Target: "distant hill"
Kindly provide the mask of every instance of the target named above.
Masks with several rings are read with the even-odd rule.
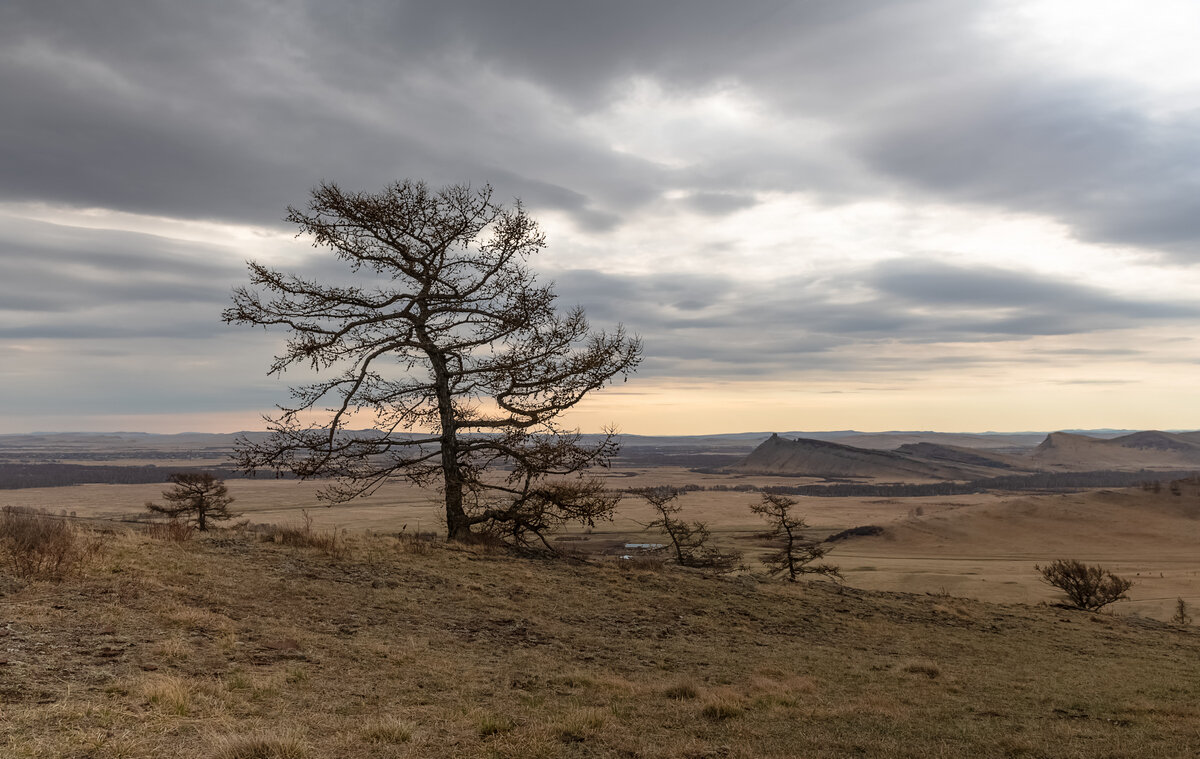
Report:
[[[906,445],[895,451],[861,448],[834,442],[803,438],[793,440],[773,435],[741,461],[727,468],[728,472],[910,480],[917,479],[969,479],[997,474],[997,470],[1018,468],[1006,458],[969,449],[927,443]]]
[[[1019,449],[995,450],[928,442],[905,443],[892,450],[881,450],[807,438],[791,439],[774,434],[742,459],[726,468],[728,472],[798,476],[839,477],[903,480],[975,480],[1038,472],[1084,472],[1162,470],[1183,471],[1200,468],[1200,432],[1172,433],[1157,431],[1143,431],[1106,439],[1065,432],[1050,433],[1032,452]]]
[[[1084,435],[1061,432],[1052,433],[1030,454],[1030,461],[1042,468],[1062,470],[1168,468],[1195,466],[1200,467],[1200,432],[1172,433],[1157,431],[1143,431],[1108,439],[1100,439]]]

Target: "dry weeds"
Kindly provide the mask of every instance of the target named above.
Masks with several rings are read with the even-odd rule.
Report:
[[[839,588],[711,578],[694,572],[508,558],[486,547],[462,548],[392,537],[339,534],[341,553],[333,558],[318,547],[260,541],[251,533],[198,537],[186,543],[163,542],[132,531],[110,536],[102,558],[59,582],[10,578],[1,598],[0,755],[7,757],[207,757],[211,759],[302,757],[818,757],[1191,756],[1197,748],[1200,693],[1200,630],[1136,618]]]

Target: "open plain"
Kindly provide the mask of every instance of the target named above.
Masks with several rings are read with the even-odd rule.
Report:
[[[797,497],[811,536],[822,539],[849,528],[872,525],[885,528],[882,535],[838,540],[828,558],[840,567],[849,585],[869,589],[955,595],[989,601],[1035,603],[1057,601],[1060,595],[1041,581],[1033,566],[1059,558],[1075,558],[1102,565],[1136,580],[1129,599],[1113,607],[1117,612],[1169,619],[1179,598],[1200,609],[1200,487],[1185,483],[1177,496],[1167,487],[1156,493],[1138,488],[1047,494],[988,492],[963,495],[911,497]],[[386,533],[441,533],[443,526],[436,492],[394,482],[357,501],[329,506],[318,498],[319,483],[271,479],[229,480],[235,510],[252,523],[298,526],[308,517],[317,528]],[[731,488],[797,485],[817,478],[703,473],[670,466],[608,469],[604,474],[613,489],[630,489],[662,485],[705,488],[682,493],[683,518],[707,523],[719,548],[741,552],[748,566],[759,571],[757,559],[768,549],[763,522],[749,511],[762,495]],[[0,504],[44,509],[82,519],[122,521],[144,516],[144,503],[161,497],[162,484],[116,485],[85,485],[0,491]],[[624,544],[662,542],[662,535],[646,526],[655,518],[647,504],[636,495],[626,494],[611,521],[600,522],[594,527],[570,526],[559,535],[557,545],[588,554],[622,554]]]

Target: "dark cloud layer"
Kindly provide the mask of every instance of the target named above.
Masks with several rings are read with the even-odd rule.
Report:
[[[750,373],[782,376],[799,369],[836,370],[870,367],[873,346],[898,343],[920,344],[1010,342],[1041,336],[1084,334],[1194,321],[1200,317],[1200,307],[1192,303],[1134,299],[1092,288],[985,267],[970,268],[933,262],[884,262],[864,271],[846,272],[838,278],[794,279],[760,284],[735,283],[724,277],[669,274],[622,276],[585,271],[562,272],[556,279],[563,302],[583,304],[598,322],[622,321],[641,332],[647,345],[648,373],[675,374],[691,360],[704,363],[706,375],[733,378]],[[985,364],[989,359],[983,354],[967,358],[943,356],[943,360]],[[843,293],[869,283],[865,296],[847,302]],[[1130,349],[1116,349],[1104,355],[1130,356]],[[939,359],[935,356],[921,356],[923,366]],[[1044,359],[1033,353],[1027,359],[1032,363]]]
[[[1200,130],[1195,115],[1153,118],[1135,108],[1133,96],[1106,85],[1060,77],[1023,64],[977,31],[982,16],[1004,6],[940,0],[813,2],[522,2],[263,4],[226,0],[203,4],[114,0],[102,3],[13,0],[0,9],[0,92],[6,107],[0,123],[0,199],[32,199],[170,215],[277,223],[285,208],[323,177],[371,188],[408,175],[436,182],[488,180],[537,207],[567,210],[588,230],[611,229],[669,189],[690,191],[688,204],[704,213],[719,214],[747,206],[759,190],[800,190],[838,200],[850,187],[884,196],[906,189],[940,200],[1047,214],[1088,240],[1149,246],[1192,261],[1200,250]],[[589,136],[579,122],[624,95],[638,77],[655,80],[667,93],[702,94],[730,82],[762,101],[767,119],[820,123],[833,142],[735,143],[680,168],[632,158]]]

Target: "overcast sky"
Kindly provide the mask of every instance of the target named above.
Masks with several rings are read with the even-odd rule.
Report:
[[[585,2],[167,2],[7,0],[0,7],[0,432],[43,430],[227,431],[260,428],[259,414],[286,400],[286,383],[264,376],[283,335],[222,325],[219,315],[252,258],[298,272],[330,271],[331,263],[281,221],[322,179],[372,192],[399,178],[493,185],[501,198],[521,197],[549,234],[549,250],[532,265],[603,327],[620,321],[644,338],[647,360],[634,379],[590,400],[571,420],[589,431],[613,421],[626,432],[671,433],[836,429],[1045,430],[1075,427],[1200,428],[1200,5],[1192,1],[1034,1]]]

